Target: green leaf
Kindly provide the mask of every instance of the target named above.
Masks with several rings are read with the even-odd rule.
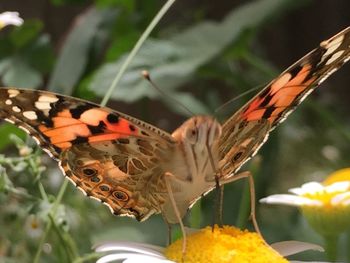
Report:
[[[6,70],[3,74],[2,79],[3,84],[7,86],[13,86],[23,88],[31,88],[40,86],[42,82],[41,74],[36,70],[28,65],[24,60],[14,58],[9,61],[7,65]]]
[[[133,0],[95,0],[96,5],[99,7],[121,7],[125,9],[130,12],[134,10],[135,8],[135,1]]]
[[[6,123],[2,123],[4,124],[0,125],[0,136],[1,140],[0,141],[0,150],[2,150],[6,147],[11,144],[13,144],[13,142],[10,138],[10,135],[15,135],[23,140],[26,138],[26,133],[13,125],[14,124]]]
[[[4,167],[0,166],[0,192],[3,192],[9,190],[7,189],[12,189],[14,187],[13,184],[9,178]]]
[[[142,48],[129,67],[129,69],[120,81],[119,86],[112,95],[112,98],[122,100],[128,102],[133,102],[143,97],[157,98],[161,95],[148,86],[150,85],[141,77],[140,72],[145,69],[149,71],[154,82],[160,87],[166,90],[168,94],[174,95],[177,93],[176,89],[188,81],[199,68],[220,54],[227,46],[238,38],[243,30],[260,25],[264,20],[281,11],[291,0],[259,0],[245,5],[230,12],[226,18],[220,23],[211,22],[205,21],[200,23],[174,35],[167,40],[147,40]],[[98,95],[103,96],[106,92],[120,68],[125,58],[125,55],[116,62],[103,65],[96,73],[90,85],[90,89],[95,91]],[[210,110],[198,100],[192,96],[192,104],[188,104],[189,108],[196,113],[205,113]],[[200,108],[202,112],[197,112]],[[195,105],[195,109],[191,107]]]
[[[46,73],[50,71],[51,71],[54,61],[55,58],[53,50],[51,46],[51,44],[50,39],[48,35],[40,35],[23,53],[23,57],[29,64],[42,73]]]
[[[39,34],[43,27],[43,25],[41,21],[37,20],[26,20],[24,24],[20,27],[17,27],[11,32],[10,37],[12,43],[16,48],[20,49],[34,41],[34,40]]]
[[[73,29],[68,36],[63,47],[48,84],[49,90],[65,94],[71,94],[73,89],[83,74],[87,64],[90,49],[94,42],[98,28],[102,25],[100,24],[116,12],[112,10],[98,10],[93,8],[78,18]]]

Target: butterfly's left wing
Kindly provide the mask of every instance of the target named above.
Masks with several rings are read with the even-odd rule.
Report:
[[[36,140],[41,147],[52,157],[57,160],[64,173],[70,181],[87,195],[96,199],[107,205],[114,214],[134,216],[139,220],[143,220],[153,213],[160,212],[160,205],[164,202],[165,188],[162,184],[162,177],[164,173],[163,166],[176,148],[176,143],[171,135],[149,124],[128,115],[82,100],[45,91],[10,88],[0,88],[0,117],[23,129]]]
[[[285,119],[307,96],[328,77],[343,65],[350,57],[350,26],[344,30],[326,41],[321,42],[320,46],[309,53],[289,68],[274,80],[223,124],[222,135],[219,142],[219,149],[220,159],[219,166],[222,173],[225,177],[233,175],[249,158],[253,156],[266,140],[270,131]]]

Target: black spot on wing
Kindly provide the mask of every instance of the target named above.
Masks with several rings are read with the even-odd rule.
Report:
[[[88,138],[87,137],[77,136],[76,139],[75,139],[70,142],[74,145],[75,144],[79,144],[88,142]]]
[[[273,95],[271,94],[267,94],[264,98],[264,100],[260,103],[259,107],[263,107],[267,106],[273,97]]]
[[[35,111],[35,112],[37,116],[37,119],[40,123],[41,124],[45,125],[47,128],[52,128],[53,126],[53,122],[51,118],[46,116],[42,111],[39,110]]]
[[[297,65],[287,72],[290,74],[291,74],[291,79],[298,75],[298,73],[302,70],[302,66],[303,65],[299,64]]]
[[[92,134],[99,134],[104,133],[106,126],[106,124],[102,121],[101,120],[97,126],[89,125],[87,125],[87,126]]]
[[[119,117],[118,115],[114,113],[114,114],[111,113],[107,115],[107,121],[110,123],[114,123],[114,124],[119,122]]]
[[[264,113],[262,117],[263,119],[267,119],[270,118],[273,112],[276,108],[272,106],[266,108]]]
[[[94,106],[87,104],[82,104],[84,105],[80,105],[75,108],[71,109],[70,108],[70,112],[73,118],[78,119],[79,119],[82,114],[86,111],[90,109],[94,108]]]

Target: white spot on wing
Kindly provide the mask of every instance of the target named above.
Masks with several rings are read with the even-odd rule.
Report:
[[[12,105],[12,100],[8,99],[5,101],[6,106],[7,105]]]
[[[18,113],[22,111],[21,110],[18,106],[13,106],[12,109],[13,111]]]
[[[321,42],[320,46],[327,49],[326,53],[323,55],[321,61],[323,61],[326,57],[334,52],[342,43],[344,39],[344,35],[342,35],[330,42],[329,41],[325,41]],[[328,65],[328,62],[327,63]]]
[[[10,123],[14,124],[14,121],[10,119],[6,118],[4,120]]]
[[[33,111],[25,111],[24,113],[23,111],[23,116],[26,118],[30,120],[36,120],[37,118],[37,116],[35,112]]]
[[[36,101],[35,103],[35,107],[40,110],[44,110],[51,109],[50,102],[44,101]]]
[[[38,99],[39,102],[47,102],[51,103],[56,102],[59,100],[55,95],[41,95]]]
[[[9,98],[11,98],[16,97],[20,92],[18,90],[10,89],[8,90]]]
[[[328,65],[332,63],[338,59],[345,51],[343,50],[341,50],[335,53],[330,57],[326,63],[326,65]]]

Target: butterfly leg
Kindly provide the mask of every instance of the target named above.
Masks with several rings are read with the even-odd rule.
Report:
[[[217,207],[216,212],[213,217],[213,221],[212,228],[214,231],[214,226],[217,221],[220,228],[223,224],[222,216],[223,212],[223,200],[224,188],[223,184],[220,184],[220,180],[223,176],[221,172],[221,170],[219,170],[220,178],[218,174],[219,173],[215,173],[215,177],[216,187],[215,185],[216,193],[216,198],[215,207]],[[215,165],[214,159],[209,145],[207,142],[206,148],[207,148],[209,160],[212,167],[213,171],[217,171],[218,170],[216,166]]]
[[[223,185],[229,183],[236,181],[243,178],[247,178],[248,180],[250,192],[250,202],[251,200],[250,207],[251,205],[250,217],[253,223],[254,228],[257,233],[261,236],[262,236],[261,232],[258,225],[256,218],[255,199],[255,192],[254,179],[252,175],[249,171],[245,171],[245,172],[240,173],[231,177],[226,179],[222,179],[221,182]]]
[[[170,173],[165,173],[164,179],[165,177],[165,183],[170,200],[174,210],[174,212],[178,220],[178,222],[180,226],[183,237],[182,250],[182,261],[184,261],[186,249],[187,242],[185,229],[178,207],[177,207],[173,192],[171,186],[170,181],[170,177],[174,176]]]

